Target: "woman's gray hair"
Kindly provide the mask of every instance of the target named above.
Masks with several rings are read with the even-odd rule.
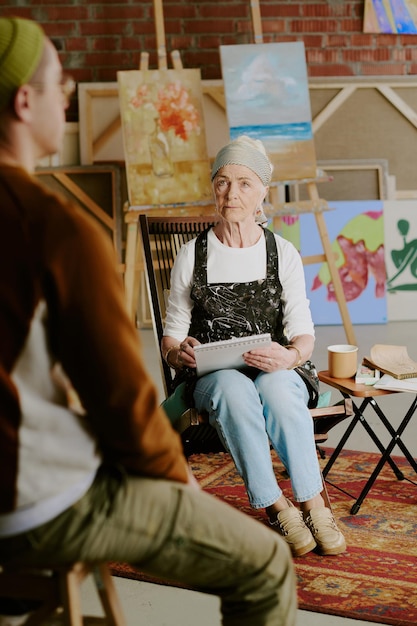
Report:
[[[260,140],[256,140],[244,135],[242,135],[222,148],[218,153],[212,166],[211,179],[212,181],[220,169],[226,165],[232,164],[245,166],[252,170],[260,179],[265,186],[268,186],[271,180],[273,166],[268,157],[263,144]]]

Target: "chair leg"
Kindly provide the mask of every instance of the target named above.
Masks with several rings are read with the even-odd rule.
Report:
[[[83,626],[83,621],[80,594],[80,585],[87,572],[81,564],[77,563],[69,570],[64,571],[60,576],[60,589],[63,612],[63,618],[64,626]]]
[[[107,619],[106,621],[109,626],[125,626],[126,623],[118,596],[115,589],[114,583],[107,564],[102,564],[93,569],[93,573],[98,593]]]
[[[331,512],[332,510],[332,508],[330,500],[327,489],[327,486],[324,478],[322,474],[322,480],[323,490],[322,490],[321,494],[325,503],[325,506],[330,509]]]
[[[122,608],[116,592],[111,574],[107,564],[94,565],[78,562],[71,565],[41,570],[31,570],[4,572],[0,565],[0,588],[6,598],[25,599],[27,605],[29,600],[34,604],[33,608],[28,609],[29,614],[24,626],[42,626],[46,624],[58,624],[66,626],[84,626],[81,598],[81,584],[88,575],[93,575],[96,589],[104,611],[105,617],[89,618],[91,623],[109,626],[126,626]]]

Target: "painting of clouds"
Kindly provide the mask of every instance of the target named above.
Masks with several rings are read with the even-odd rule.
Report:
[[[288,43],[275,43],[220,46],[220,52],[228,122],[231,140],[242,134],[248,135],[263,142],[274,166],[273,181],[296,180],[315,177],[316,173],[316,162],[304,45],[301,41]]]

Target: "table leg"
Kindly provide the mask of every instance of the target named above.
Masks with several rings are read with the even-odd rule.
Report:
[[[404,443],[398,435],[398,431],[395,431],[392,425],[387,418],[380,408],[374,398],[371,402],[372,407],[393,438],[396,437],[396,443],[413,469],[417,474],[417,464],[415,460]],[[410,419],[414,412],[414,411],[410,415]],[[414,402],[410,405],[413,406]]]
[[[331,456],[324,469],[323,470],[323,476],[326,477],[358,422],[360,422],[382,454],[385,452],[385,447],[375,433],[366,420],[363,414],[365,409],[371,402],[374,399],[370,397],[365,397],[359,408],[358,408],[352,400],[352,405],[355,415]],[[392,459],[390,457],[386,460],[390,465],[397,479],[402,480],[404,475]],[[350,395],[342,393],[344,397],[349,398]]]
[[[390,459],[390,455],[413,415],[417,407],[417,396],[416,396],[400,425],[396,432],[394,430],[394,435],[385,450],[360,495],[354,504],[351,509],[351,514],[353,515],[357,513],[366,496],[371,488],[385,463]],[[413,461],[413,469],[415,465]]]

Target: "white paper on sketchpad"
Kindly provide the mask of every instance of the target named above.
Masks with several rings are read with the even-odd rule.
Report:
[[[239,338],[235,338],[193,346],[197,367],[197,375],[202,376],[216,370],[225,369],[239,369],[246,366],[242,355],[250,350],[269,347],[271,344],[271,337],[269,333],[255,335]]]

